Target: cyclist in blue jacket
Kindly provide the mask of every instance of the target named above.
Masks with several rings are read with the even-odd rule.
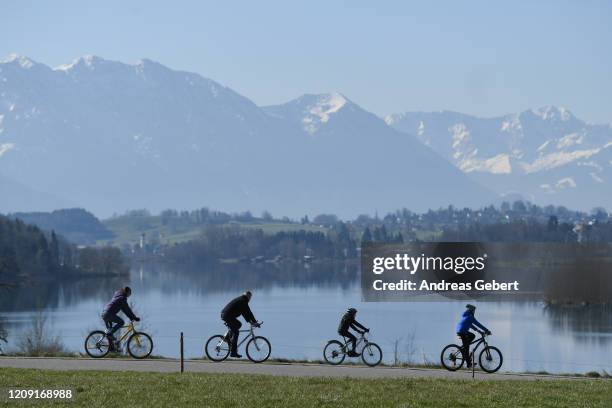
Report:
[[[470,328],[476,330],[480,329],[490,336],[491,332],[474,317],[476,306],[469,304],[466,305],[466,310],[462,315],[461,319],[457,325],[456,328],[457,335],[462,339],[462,352],[464,359],[467,363],[467,367],[470,368],[472,363],[469,357],[469,346],[475,338],[475,333],[470,332]]]

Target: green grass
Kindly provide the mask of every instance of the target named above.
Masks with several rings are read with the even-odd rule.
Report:
[[[488,407],[610,407],[612,403],[612,384],[605,380],[512,381],[489,381],[422,379],[389,379],[379,380],[357,379],[303,378],[224,374],[110,372],[82,371],[47,371],[27,369],[3,369],[0,375],[0,387],[45,388],[73,388],[76,392],[76,403],[64,403],[68,406],[80,406],[97,407],[120,406],[173,407],[181,406],[196,407],[362,407],[387,407],[406,408],[413,407]],[[65,404],[47,402],[32,402],[32,406],[56,406]],[[9,406],[27,405],[14,403]]]
[[[98,241],[99,245],[113,244],[118,245],[129,244],[133,245],[139,242],[141,234],[145,233],[148,241],[153,238],[158,239],[161,233],[161,242],[171,244],[188,241],[195,239],[202,233],[202,226],[186,226],[178,228],[170,228],[162,224],[161,216],[121,216],[102,221],[104,225],[115,234],[114,238]],[[282,231],[316,231],[327,232],[326,228],[313,225],[306,225],[291,223],[254,221],[247,223],[242,223],[232,222],[223,226],[238,226],[244,228],[261,229],[267,234],[273,234]]]
[[[242,223],[236,224],[241,227],[246,228],[262,229],[265,234],[273,234],[284,231],[285,232],[301,231],[318,232],[327,233],[327,228],[320,226],[309,224],[296,224],[292,223],[272,222],[267,223],[265,222],[254,222],[252,223]]]

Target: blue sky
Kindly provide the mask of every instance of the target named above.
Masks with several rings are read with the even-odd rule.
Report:
[[[34,2],[30,1],[3,1],[0,6],[0,59],[16,52],[53,66],[68,62],[85,53],[128,62],[149,58],[174,68],[193,71],[223,83],[261,105],[281,103],[305,93],[339,91],[365,108],[380,115],[407,110],[455,110],[482,116],[490,116],[546,105],[563,105],[583,119],[594,122],[612,122],[612,2],[608,1],[448,1],[396,2],[374,1],[259,1],[238,2],[122,1],[87,2],[75,1]]]

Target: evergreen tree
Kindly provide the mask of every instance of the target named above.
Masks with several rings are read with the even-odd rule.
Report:
[[[362,235],[361,241],[364,242],[372,242],[372,235],[370,230],[369,227],[366,227],[363,234]]]
[[[60,267],[60,257],[59,242],[54,230],[51,235],[51,240],[49,250],[50,266],[54,271],[58,271]]]

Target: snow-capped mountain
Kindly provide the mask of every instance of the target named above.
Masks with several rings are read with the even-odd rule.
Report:
[[[481,118],[449,111],[426,113],[421,112],[394,114],[385,118],[386,123],[398,130],[416,135],[425,145],[429,146],[471,177],[500,194],[517,193],[535,202],[558,204],[584,209],[590,209],[596,206],[612,207],[612,125],[597,125],[584,122],[562,107],[549,106],[494,118]]]
[[[128,208],[191,208],[205,205],[230,211],[251,210],[298,216],[305,213],[334,212],[346,217],[363,212],[384,211],[405,206],[416,210],[449,205],[478,205],[492,201],[494,194],[480,186],[412,137],[396,131],[340,94],[306,95],[284,105],[260,108],[247,98],[216,82],[196,74],[173,70],[148,59],[131,65],[91,56],[80,58],[69,64],[53,68],[24,57],[14,56],[0,64],[0,172],[9,179],[35,190],[53,193],[104,216]],[[0,199],[0,211],[17,211],[21,208],[4,208]],[[47,209],[42,200],[40,209]]]
[[[355,105],[349,101],[345,96],[337,92],[326,94],[306,94],[294,100],[282,105],[272,106],[264,108],[269,114],[275,117],[285,119],[300,125],[303,130],[312,135],[318,132],[320,128],[327,123],[332,115],[338,113],[341,109],[343,114],[348,110],[355,111]]]

